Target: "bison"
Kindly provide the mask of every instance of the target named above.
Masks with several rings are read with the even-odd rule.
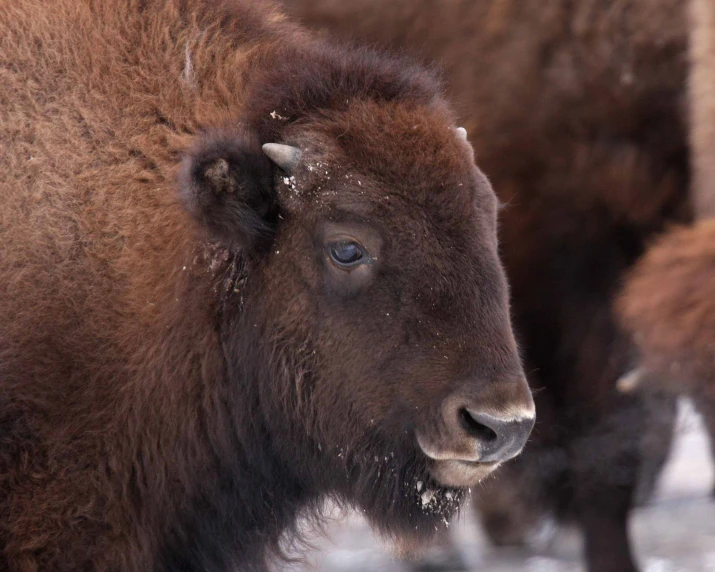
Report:
[[[689,106],[691,122],[690,140],[692,153],[693,178],[691,191],[697,224],[690,228],[676,228],[656,241],[629,275],[618,303],[620,318],[625,329],[634,339],[640,365],[621,379],[620,384],[622,391],[637,391],[647,394],[659,391],[689,395],[704,419],[715,459],[715,298],[713,294],[715,285],[715,181],[712,176],[715,160],[715,132],[712,127],[715,116],[715,7],[709,0],[691,0]]]
[[[501,233],[503,257],[512,288],[516,331],[521,342],[541,421],[526,453],[517,459],[531,490],[526,495],[563,517],[575,516],[582,526],[590,571],[634,570],[625,523],[643,465],[661,465],[668,450],[652,452],[643,460],[642,445],[650,411],[666,410],[665,419],[673,420],[674,404],[670,399],[653,404],[615,391],[617,379],[632,366],[632,343],[617,322],[612,306],[624,275],[642,253],[650,239],[672,222],[686,222],[691,218],[686,118],[687,28],[686,7],[681,0],[598,0],[591,2],[483,0],[393,0],[387,3],[376,0],[285,0],[292,12],[310,25],[336,35],[350,36],[386,45],[439,63],[481,165],[506,207],[502,218]],[[660,415],[653,430],[664,435],[657,441],[667,444],[671,423],[660,424]],[[499,496],[486,494],[483,503],[498,500]],[[490,486],[502,486],[498,478]]]
[[[262,569],[296,531],[297,516],[316,515],[325,496],[360,509],[380,532],[408,547],[444,526],[470,487],[521,450],[534,423],[534,407],[510,324],[507,284],[497,248],[497,200],[433,75],[419,66],[366,49],[342,47],[318,40],[289,21],[271,4],[245,0],[56,0],[20,0],[0,5],[0,566],[4,570],[207,570]]]
[[[669,391],[691,396],[696,408],[702,415],[711,438],[713,454],[715,459],[715,384],[715,266],[715,220],[711,219],[699,223],[692,228],[676,229],[658,240],[631,272],[619,302],[619,308],[625,329],[632,334],[638,348],[640,367],[621,379],[622,390]]]

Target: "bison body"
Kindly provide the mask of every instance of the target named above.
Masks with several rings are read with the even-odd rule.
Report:
[[[693,176],[691,191],[697,223],[693,227],[673,229],[654,243],[629,275],[619,301],[619,315],[626,331],[630,333],[638,349],[639,366],[621,379],[622,390],[649,394],[662,391],[690,396],[704,419],[715,457],[715,298],[712,293],[715,283],[715,183],[712,176],[715,162],[715,11],[712,3],[705,0],[692,0],[690,4],[690,41],[689,106],[691,122],[690,136]]]
[[[407,545],[443,526],[469,487],[520,450],[533,424],[533,404],[510,327],[506,280],[497,255],[495,197],[431,76],[419,67],[365,50],[339,48],[316,40],[262,2],[23,0],[0,5],[0,567],[4,570],[209,570],[262,569],[284,536],[295,532],[297,515],[313,513],[326,495],[361,509],[380,532]]]
[[[285,3],[307,23],[336,34],[356,36],[416,54],[445,68],[446,82],[484,170],[506,207],[501,224],[502,252],[512,288],[516,328],[521,340],[532,387],[538,388],[537,408],[546,425],[535,432],[527,454],[519,458],[538,504],[563,516],[576,516],[585,533],[589,570],[632,570],[635,566],[628,547],[626,521],[640,469],[645,465],[661,466],[666,450],[648,452],[655,458],[640,459],[648,414],[659,407],[616,392],[616,380],[632,366],[632,344],[616,321],[611,306],[625,273],[643,252],[649,239],[672,221],[688,221],[690,215],[686,98],[687,40],[686,6],[679,0],[601,0],[594,2],[480,0],[445,2],[400,0],[384,3],[373,0],[290,0]],[[670,425],[654,428],[667,436]],[[486,504],[499,496],[485,495]]]
[[[622,389],[650,394],[665,391],[674,395],[681,394],[691,397],[696,408],[702,415],[712,443],[715,435],[715,301],[712,293],[715,286],[715,221],[710,219],[698,223],[693,227],[673,230],[656,242],[631,272],[625,285],[619,303],[620,316],[626,330],[631,333],[638,349],[639,366],[621,379]]]
[[[712,295],[715,278],[715,221],[705,220],[690,228],[682,228],[672,231],[657,241],[632,271],[619,304],[622,318],[627,329],[633,336],[639,349],[643,367],[661,380],[661,388],[671,386],[693,396],[696,406],[703,405],[703,400],[712,402],[715,376],[715,301]]]

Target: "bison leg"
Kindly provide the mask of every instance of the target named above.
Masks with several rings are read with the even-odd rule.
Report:
[[[645,430],[641,442],[641,461],[635,501],[636,506],[643,506],[649,503],[655,491],[660,476],[670,454],[677,417],[677,399],[671,395],[658,392],[652,393],[644,392],[642,396],[644,402],[646,415]]]
[[[584,536],[584,545],[588,572],[635,572],[637,568],[631,550],[627,525],[629,513],[634,501],[642,459],[642,435],[645,430],[643,403],[637,401],[612,403],[611,414],[594,421],[589,431],[572,442],[570,447],[574,480],[574,488],[577,513]]]
[[[589,572],[605,571],[614,572],[634,572],[638,571],[631,552],[627,527],[627,522],[631,497],[631,491],[611,490],[607,492],[604,488],[604,492],[611,497],[610,507],[598,507],[591,503],[581,511],[581,524],[583,528],[585,543],[585,555]]]

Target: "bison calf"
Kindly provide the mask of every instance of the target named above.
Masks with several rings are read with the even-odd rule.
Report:
[[[340,48],[314,40],[267,4],[245,1],[21,0],[0,6],[0,352],[0,568],[14,570],[214,570],[263,569],[282,536],[295,532],[297,515],[316,511],[326,495],[361,509],[380,532],[408,545],[443,527],[468,488],[520,451],[534,422],[534,407],[510,329],[507,287],[495,240],[497,200],[431,75],[416,66],[366,50]]]
[[[689,395],[702,414],[710,435],[715,457],[715,378],[715,261],[715,219],[698,223],[695,227],[675,230],[659,240],[648,252],[631,273],[619,303],[622,321],[635,340],[641,362],[639,368],[621,380],[622,390],[627,391],[636,388],[647,390],[664,390]]]

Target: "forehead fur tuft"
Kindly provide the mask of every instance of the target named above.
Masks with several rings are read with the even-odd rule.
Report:
[[[267,141],[280,140],[280,132],[287,125],[310,117],[319,117],[321,113],[346,110],[355,101],[400,102],[430,106],[434,105],[447,107],[442,98],[442,85],[434,73],[406,59],[388,55],[369,48],[340,49],[324,44],[314,44],[295,52],[286,52],[256,85],[259,86],[248,97],[249,123],[261,134],[261,139]]]

